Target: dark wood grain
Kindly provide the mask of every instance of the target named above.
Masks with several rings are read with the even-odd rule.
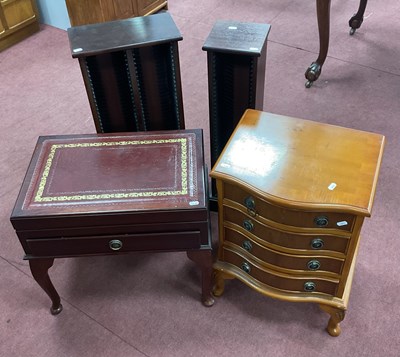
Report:
[[[127,131],[170,130],[185,129],[178,43],[183,38],[168,12],[155,15],[69,28],[68,33],[73,58],[78,58],[94,121],[98,133],[107,133]]]
[[[72,27],[67,30],[70,43],[71,53],[74,58],[91,56],[106,53],[147,46],[154,46],[165,43],[182,40],[182,36],[168,12],[147,16],[137,17],[133,18]]]
[[[211,31],[203,46],[203,50],[207,51],[209,106],[210,128],[211,165],[214,165],[242,115],[246,109],[251,108],[261,110],[263,109],[267,39],[270,29],[269,24],[247,23],[235,21],[217,21]],[[214,179],[212,183],[210,202],[212,210],[216,210],[217,193]]]

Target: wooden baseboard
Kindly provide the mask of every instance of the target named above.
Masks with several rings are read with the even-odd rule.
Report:
[[[39,31],[40,27],[39,23],[40,22],[36,21],[29,24],[18,30],[11,32],[13,33],[7,34],[5,33],[3,37],[0,37],[0,51],[10,47],[15,44],[21,41],[35,33]]]

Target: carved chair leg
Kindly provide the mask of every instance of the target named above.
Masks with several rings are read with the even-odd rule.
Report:
[[[29,260],[30,269],[33,276],[36,281],[44,291],[45,291],[52,301],[52,305],[50,309],[51,314],[56,315],[62,311],[63,307],[62,308],[60,297],[54,287],[49,277],[48,272],[49,268],[53,266],[54,259],[50,258],[48,259],[37,259]]]
[[[353,15],[349,21],[349,26],[351,27],[350,31],[350,35],[354,35],[354,34],[356,31],[356,29],[360,28],[361,25],[363,21],[364,17],[363,18],[366,9],[367,1],[368,0],[360,0],[359,8],[358,9],[357,13]]]
[[[319,42],[320,46],[319,55],[316,61],[311,64],[306,71],[305,74],[307,81],[305,85],[308,88],[310,88],[313,82],[317,80],[321,74],[322,68],[327,56],[329,44],[330,28],[330,12],[331,0],[316,0],[317,13],[319,36]]]
[[[341,328],[339,323],[345,318],[345,310],[326,305],[320,304],[320,308],[324,311],[328,313],[330,316],[327,327],[327,331],[331,336],[335,337],[339,336],[341,332]]]
[[[211,292],[213,283],[212,278],[212,262],[213,264],[212,251],[210,250],[195,250],[193,251],[187,251],[187,257],[196,263],[196,264],[200,266],[201,270],[202,278],[202,301],[203,305],[209,307],[213,305],[215,301],[213,297]]]

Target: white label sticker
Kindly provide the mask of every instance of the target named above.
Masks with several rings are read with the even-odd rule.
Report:
[[[233,30],[237,30],[237,27],[235,26],[229,26],[228,29]]]
[[[334,190],[336,188],[337,184],[333,182],[328,186],[329,191],[330,190]]]
[[[258,51],[260,49],[256,47],[250,47],[249,50],[256,51]]]
[[[189,204],[191,206],[199,205],[199,201],[190,201]]]
[[[341,222],[337,222],[337,226],[339,226],[339,227],[348,225],[348,222],[346,221],[339,221]]]
[[[75,53],[83,51],[83,49],[81,48],[75,48],[77,49],[73,49],[74,54]]]

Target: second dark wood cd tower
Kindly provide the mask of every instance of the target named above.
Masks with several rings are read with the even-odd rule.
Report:
[[[210,133],[211,157],[211,164],[214,165],[243,114],[247,108],[262,110],[263,106],[267,39],[271,26],[267,24],[247,23],[232,21],[217,21],[211,31],[203,46],[203,50],[207,51],[209,103]],[[211,210],[217,210],[217,195],[214,179],[212,185],[210,201]]]
[[[185,129],[182,96],[178,44],[182,37],[174,22],[168,12],[153,15],[109,22],[73,27],[68,29],[72,56],[79,59],[81,69],[97,132],[102,133],[130,131],[165,130]]]

